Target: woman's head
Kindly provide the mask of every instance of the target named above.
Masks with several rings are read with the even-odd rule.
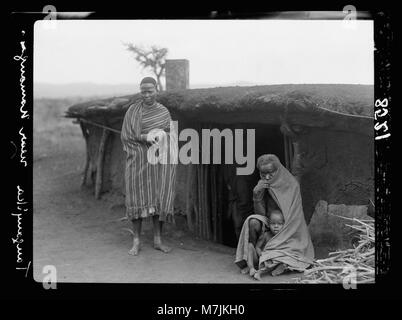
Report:
[[[260,156],[257,160],[257,169],[258,169],[260,173],[260,177],[263,179],[269,180],[273,178],[278,170],[279,168],[280,162],[278,158],[274,155],[268,154]]]
[[[151,77],[146,77],[141,81],[140,86],[140,92],[144,103],[149,106],[154,104],[156,99],[157,91],[157,84],[155,79]]]
[[[285,222],[284,219],[282,212],[279,210],[278,209],[271,211],[271,212],[269,216],[269,228],[271,232],[275,235],[282,229]]]

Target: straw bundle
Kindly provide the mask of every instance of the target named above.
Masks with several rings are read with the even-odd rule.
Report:
[[[329,257],[325,259],[316,260],[312,268],[305,271],[303,277],[295,280],[299,283],[353,283],[357,284],[368,283],[374,283],[375,279],[375,243],[374,220],[362,220],[343,217],[337,216],[355,222],[355,224],[345,224],[349,227],[358,231],[359,239],[357,246],[352,249],[343,250],[329,253]]]

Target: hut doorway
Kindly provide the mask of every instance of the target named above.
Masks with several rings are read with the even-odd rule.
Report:
[[[254,167],[254,172],[247,176],[236,176],[236,164],[214,164],[188,164],[187,168],[186,209],[188,226],[196,236],[232,247],[237,247],[237,238],[244,220],[248,215],[253,213],[252,191],[259,178],[258,170]],[[272,125],[249,123],[244,124],[213,126],[221,130],[226,128],[235,129],[255,129],[255,150],[254,159],[248,159],[255,162],[261,154],[276,154],[283,164],[287,164],[285,146],[289,147],[278,125]],[[247,139],[243,134],[244,155],[246,155]],[[224,160],[224,154],[221,159]]]
[[[224,180],[222,193],[223,205],[222,234],[222,239],[221,243],[228,246],[233,247],[237,247],[237,237],[246,216],[253,212],[252,193],[254,187],[257,183],[259,179],[258,171],[255,167],[253,174],[249,176],[241,176],[231,177],[237,181],[234,183],[229,183],[229,189],[227,183],[229,179],[225,178],[225,168],[221,164],[220,173],[224,175]],[[287,150],[291,145],[281,132],[279,125],[272,125],[247,123],[239,126],[245,129],[255,129],[255,162],[260,155],[267,154],[275,154],[287,168],[290,163],[291,153]],[[229,174],[236,175],[232,169]],[[246,145],[246,140],[243,145]],[[234,188],[236,190],[229,190]]]

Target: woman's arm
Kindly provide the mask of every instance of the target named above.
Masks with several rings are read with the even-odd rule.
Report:
[[[264,216],[266,215],[267,209],[266,207],[265,209],[264,193],[264,189],[260,190],[256,190],[257,186],[253,191],[253,195],[254,211],[255,214],[260,214]]]
[[[255,214],[259,214],[265,216],[266,214],[266,209],[263,200],[254,200],[254,212]]]
[[[265,206],[264,196],[266,188],[267,188],[267,183],[263,180],[259,180],[259,181],[253,190],[253,194],[254,212],[256,214],[264,215],[265,216],[267,212],[267,208]]]

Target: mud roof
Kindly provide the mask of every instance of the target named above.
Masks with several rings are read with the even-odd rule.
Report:
[[[253,122],[279,124],[284,119],[292,124],[314,127],[326,127],[338,130],[345,130],[371,134],[373,130],[374,112],[373,104],[374,98],[374,85],[322,84],[289,84],[285,85],[251,86],[247,87],[222,87],[202,89],[192,89],[173,91],[165,91],[158,94],[158,101],[168,108],[173,116],[182,116],[194,121],[207,122],[234,123],[239,122]],[[91,101],[72,105],[66,113],[66,117],[79,118],[90,118],[101,114],[104,118],[117,117],[123,117],[130,104],[141,98],[139,94]]]

